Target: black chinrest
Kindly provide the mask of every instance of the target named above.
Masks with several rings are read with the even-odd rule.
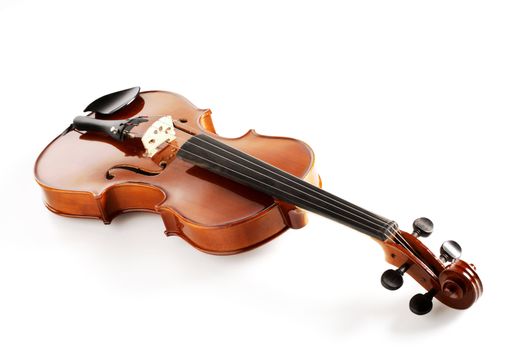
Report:
[[[140,86],[131,88],[119,91],[109,94],[103,96],[97,99],[92,102],[85,108],[84,112],[93,112],[102,114],[107,115],[112,114],[116,112],[129,104],[136,98],[140,91]]]

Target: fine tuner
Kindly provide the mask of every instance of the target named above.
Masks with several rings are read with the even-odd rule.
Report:
[[[429,313],[434,298],[454,309],[468,309],[482,295],[483,286],[474,266],[460,259],[462,249],[455,241],[445,241],[437,257],[423,244],[422,239],[433,233],[433,222],[426,218],[415,219],[412,234],[401,230],[396,222],[367,210],[322,189],[312,149],[302,141],[286,137],[274,137],[259,135],[253,130],[238,138],[225,138],[216,134],[210,110],[197,108],[181,95],[164,91],[142,91],[136,87],[101,96],[86,107],[87,115],[74,118],[73,123],[43,150],[35,164],[35,178],[43,190],[45,206],[54,213],[70,217],[97,218],[108,224],[120,213],[135,211],[153,212],[161,216],[166,235],[180,237],[196,248],[207,253],[221,255],[241,253],[268,242],[290,228],[299,229],[307,225],[307,212],[315,213],[366,235],[383,248],[386,261],[394,267],[381,275],[381,284],[390,291],[402,287],[404,275],[409,275],[427,291],[412,297],[409,304],[411,311],[419,315]],[[348,187],[357,186],[348,181]]]

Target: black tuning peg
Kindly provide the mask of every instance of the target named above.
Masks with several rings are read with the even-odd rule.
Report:
[[[416,219],[413,223],[413,232],[412,234],[417,237],[421,236],[422,237],[427,237],[431,235],[433,231],[433,223],[430,219],[423,217]]]
[[[434,290],[430,290],[430,291],[424,294],[417,294],[412,297],[409,304],[410,309],[414,314],[419,315],[423,315],[429,313],[432,309],[433,305],[432,300],[435,294]]]
[[[409,267],[408,264],[405,264],[396,270],[391,269],[387,270],[382,274],[381,279],[381,283],[383,287],[389,290],[396,290],[400,288],[403,284],[403,275]]]
[[[448,263],[454,262],[460,258],[461,256],[462,251],[461,247],[457,242],[450,240],[449,241],[445,241],[442,245],[440,249],[440,258],[443,262]]]

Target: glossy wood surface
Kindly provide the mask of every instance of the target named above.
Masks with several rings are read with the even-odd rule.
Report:
[[[71,131],[55,139],[40,155],[35,166],[35,176],[44,191],[45,203],[51,211],[66,216],[98,218],[108,223],[118,214],[131,211],[147,211],[161,214],[168,235],[179,235],[197,248],[215,254],[232,254],[252,248],[267,241],[288,228],[300,228],[306,224],[306,215],[304,211],[283,203],[277,203],[270,197],[174,158],[178,147],[177,142],[181,143],[190,136],[178,130],[176,142],[152,158],[142,156],[140,147],[134,142],[119,143],[103,135],[84,134],[77,131]],[[314,168],[314,153],[305,143],[291,138],[262,136],[250,131],[238,138],[230,139],[215,136],[223,142],[319,186],[319,179]],[[139,125],[133,132],[142,133],[159,117],[170,114],[182,128],[198,132],[215,133],[210,110],[198,109],[180,95],[159,91],[140,93],[139,98],[110,118],[123,119],[141,115],[150,116],[150,122]]]
[[[35,163],[35,178],[42,188],[47,208],[60,215],[100,219],[108,225],[115,216],[129,211],[146,211],[159,214],[164,222],[166,235],[178,235],[200,250],[214,254],[235,254],[253,248],[270,240],[289,228],[300,228],[307,224],[306,213],[292,204],[283,202],[186,162],[176,156],[182,144],[195,134],[205,133],[223,143],[320,187],[321,183],[314,166],[314,153],[304,142],[289,138],[258,135],[253,130],[238,138],[224,138],[215,134],[210,110],[198,109],[182,96],[169,92],[151,91],[142,93],[132,103],[110,117],[114,119],[126,119],[137,116],[147,116],[149,121],[134,128],[133,133],[140,136],[158,119],[167,115],[172,116],[176,130],[176,140],[163,144],[162,149],[152,157],[146,157],[140,139],[131,139],[123,143],[114,140],[106,135],[89,134],[73,130],[59,136],[46,147]],[[444,304],[457,309],[467,309],[482,295],[483,287],[474,267],[460,260],[446,265],[439,259],[414,236],[401,230],[390,239],[378,241],[384,249],[387,262],[397,267],[404,265],[409,266],[406,272]]]

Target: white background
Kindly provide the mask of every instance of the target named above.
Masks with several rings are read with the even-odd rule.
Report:
[[[402,1],[324,2],[170,1],[0,1],[1,200],[0,253],[0,349],[57,349],[324,348],[359,349],[372,347],[437,349],[511,345],[522,342],[524,212],[525,10],[521,1]],[[98,221],[62,218],[45,210],[31,170],[38,153],[95,97],[135,85],[181,93],[201,108],[212,108],[217,132],[226,136],[237,136],[252,128],[263,134],[292,136],[306,141],[315,150],[325,189],[399,222],[406,231],[417,216],[428,216],[435,222],[435,233],[424,242],[435,252],[446,238],[462,243],[465,260],[476,265],[485,285],[485,294],[469,311],[455,311],[435,302],[433,313],[419,318],[408,311],[409,298],[423,290],[407,277],[401,290],[391,293],[380,286],[379,277],[387,267],[380,247],[366,236],[312,214],[307,228],[289,232],[259,249],[238,256],[218,257],[198,252],[177,237],[165,238],[160,217],[149,214],[126,214],[107,226]]]

